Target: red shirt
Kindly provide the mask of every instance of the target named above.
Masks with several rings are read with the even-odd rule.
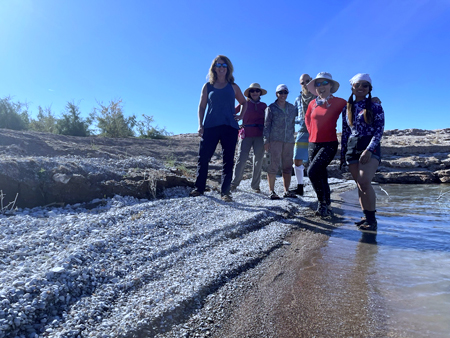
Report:
[[[255,102],[247,99],[247,109],[245,113],[243,123],[245,130],[245,137],[262,137],[263,135],[264,122],[265,114],[265,110],[267,106],[264,102]],[[238,105],[235,109],[237,115],[240,111],[242,105]]]
[[[309,133],[309,142],[313,142],[317,143],[322,142],[328,142],[337,141],[336,129],[337,125],[337,121],[343,109],[346,105],[347,101],[341,98],[333,97],[328,100],[328,108],[326,102],[322,105],[318,106],[315,99],[309,103],[305,118],[305,123]]]

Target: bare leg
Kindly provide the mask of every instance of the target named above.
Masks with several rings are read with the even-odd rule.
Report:
[[[289,190],[291,179],[291,174],[289,173],[290,174],[283,173],[282,176],[283,180],[284,190],[285,192],[289,192]]]
[[[362,209],[372,211],[376,210],[376,195],[371,183],[379,164],[379,160],[373,158],[366,164],[357,163],[349,165],[349,169],[352,175],[358,186],[358,191],[360,203]]]
[[[274,174],[268,174],[267,177],[268,179],[269,191],[274,191],[274,187],[276,178],[276,175]]]
[[[359,167],[359,163],[349,164],[349,170],[355,182],[358,183]],[[361,191],[358,186],[358,198],[361,208],[361,210],[364,210],[362,206],[361,195]]]

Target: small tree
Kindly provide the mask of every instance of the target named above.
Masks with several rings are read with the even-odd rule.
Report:
[[[80,114],[79,107],[72,102],[68,102],[66,105],[66,110],[62,113],[62,118],[57,120],[56,127],[58,134],[76,136],[86,136],[90,135],[89,127],[92,122],[92,118],[81,119]]]
[[[29,123],[28,106],[26,103],[16,102],[12,102],[12,98],[8,96],[0,100],[0,128],[3,128],[17,130],[27,130]]]
[[[152,124],[154,121],[153,116],[150,116],[143,114],[142,115],[144,119],[143,121],[138,121],[137,124],[136,128],[139,134],[139,138],[162,139],[168,138],[168,137],[172,135],[172,133],[167,132],[165,128],[160,129],[160,128],[152,126]]]
[[[99,107],[94,108],[93,115],[97,121],[97,126],[100,131],[100,135],[113,138],[128,137],[134,136],[133,128],[135,127],[136,123],[136,116],[132,115],[127,118],[124,117],[122,103],[122,99],[120,99],[110,101],[109,105],[104,105],[98,102]]]
[[[57,132],[56,123],[57,125],[57,119],[53,114],[50,107],[43,108],[40,106],[38,107],[39,111],[37,116],[37,120],[31,119],[29,127],[30,131],[31,130],[56,134]]]

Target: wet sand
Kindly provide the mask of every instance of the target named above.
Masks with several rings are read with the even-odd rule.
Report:
[[[252,273],[252,277],[243,277],[251,280],[252,287],[245,290],[240,297],[231,301],[224,320],[216,326],[212,333],[211,337],[259,337],[295,338],[302,337],[402,337],[389,331],[387,306],[377,291],[377,280],[372,279],[372,263],[377,251],[377,246],[373,243],[374,235],[361,233],[354,227],[359,242],[349,247],[338,247],[331,245],[333,238],[329,236],[335,228],[356,220],[355,216],[343,215],[343,210],[352,211],[351,215],[357,215],[358,205],[355,191],[341,195],[334,195],[333,207],[336,213],[332,219],[324,220],[311,214],[298,216],[298,230],[285,240],[290,243],[275,252]]]

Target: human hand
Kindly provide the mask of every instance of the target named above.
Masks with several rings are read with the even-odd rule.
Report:
[[[374,103],[381,104],[381,100],[377,97],[373,97],[372,99],[372,103]]]
[[[270,149],[270,143],[268,143],[264,145],[264,149],[267,153]]]
[[[359,162],[362,164],[366,164],[370,161],[371,157],[371,153],[370,151],[366,149],[366,151],[365,149],[360,157]]]
[[[241,114],[234,114],[234,117],[236,121],[240,121],[242,118]]]
[[[202,137],[204,132],[204,127],[202,126],[200,126],[198,130],[198,136]]]

